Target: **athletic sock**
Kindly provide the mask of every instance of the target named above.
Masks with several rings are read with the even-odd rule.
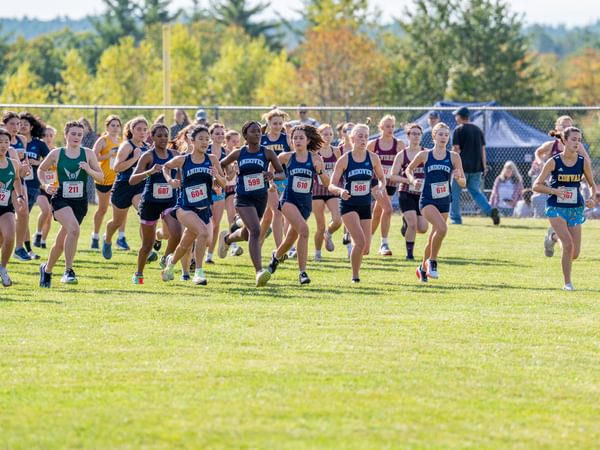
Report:
[[[207,252],[206,255],[206,260],[212,260],[213,256],[213,253]]]
[[[407,257],[412,258],[414,257],[413,252],[415,243],[406,241],[406,243]]]
[[[315,252],[315,256],[318,257],[322,256],[321,255],[321,250],[316,250]]]
[[[119,231],[118,236],[120,238],[126,237],[125,236],[125,232]]]
[[[99,234],[97,233],[92,233],[92,239],[99,239]]]
[[[30,241],[24,241],[24,245],[26,250],[28,253],[32,251],[31,246],[31,245]]]
[[[381,245],[387,245],[388,243],[388,238],[386,237],[382,237],[381,240]]]

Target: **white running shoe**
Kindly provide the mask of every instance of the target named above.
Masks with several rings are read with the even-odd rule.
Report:
[[[438,279],[439,277],[437,269],[437,261],[435,261],[428,259],[427,262],[427,277],[433,279]]]
[[[554,254],[554,246],[556,242],[552,239],[552,235],[554,234],[553,228],[549,227],[546,234],[544,238],[544,252],[546,257],[552,257]]]
[[[194,276],[192,280],[194,284],[199,285],[207,285],[207,280],[205,275],[203,269],[196,269],[195,272]]]
[[[297,256],[297,249],[294,247],[292,247],[288,252],[288,258],[293,259],[295,259]]]
[[[331,234],[327,231],[325,231],[323,236],[324,238],[325,243],[325,247],[328,252],[333,252],[335,249],[335,245],[332,238]]]
[[[256,287],[262,287],[266,285],[270,278],[271,277],[271,273],[267,270],[262,269],[257,273],[256,278]]]
[[[570,283],[568,283],[564,285],[563,290],[568,291],[575,291],[575,290],[574,286]]]
[[[5,267],[0,267],[0,276],[2,284],[4,287],[8,287],[12,286],[12,282]]]
[[[174,280],[174,266],[172,263],[173,255],[170,254],[166,256],[165,263],[165,267],[161,272],[161,276],[163,281],[165,282],[169,281]]]
[[[220,233],[218,241],[218,254],[219,258],[224,258],[227,256],[227,252],[230,246],[230,244],[225,243],[225,238],[229,233],[229,231],[225,230]]]

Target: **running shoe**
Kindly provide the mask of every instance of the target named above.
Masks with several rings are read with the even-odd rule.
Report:
[[[32,251],[29,251],[28,254],[31,258],[33,260],[39,260],[40,258],[41,257]]]
[[[170,281],[174,279],[174,266],[171,262],[173,258],[173,256],[172,255],[168,255],[165,262],[166,264],[165,268],[161,271],[161,276],[163,281],[165,282]]]
[[[203,269],[200,268],[195,270],[195,272],[194,276],[192,280],[194,284],[199,285],[207,285],[207,280],[205,275]]]
[[[273,252],[272,251],[271,261],[268,266],[268,272],[270,272],[270,274],[273,274],[276,270],[278,266],[278,265],[281,261],[274,255],[277,253]]]
[[[351,241],[350,236],[348,232],[346,232],[343,234],[342,243],[343,245],[347,245],[351,243]]]
[[[438,279],[439,277],[437,270],[437,261],[428,259],[427,262],[427,276],[432,279]]]
[[[299,274],[299,281],[300,285],[309,284],[311,280],[310,279],[305,271],[304,271]]]
[[[322,257],[321,253],[315,253],[313,260],[315,262],[320,262],[322,261]]]
[[[219,234],[218,245],[218,254],[219,258],[224,258],[227,256],[227,252],[231,244],[227,244],[225,240],[226,237],[229,233],[226,229]]]
[[[121,250],[128,251],[130,250],[130,248],[128,244],[125,236],[121,236],[123,237],[119,237],[116,241],[116,244],[117,248]]]
[[[46,263],[42,263],[44,264],[41,264],[39,270],[40,276],[39,287],[44,288],[50,288],[51,286],[51,280],[52,274],[50,273],[46,273],[45,268],[46,270]]]
[[[148,263],[150,263],[158,260],[158,254],[156,251],[152,250],[148,255],[147,260]]]
[[[95,250],[99,250],[99,238],[96,238],[92,237],[90,247],[90,249]]]
[[[61,279],[61,283],[70,284],[77,284],[78,282],[77,278],[73,269],[71,267],[70,269],[66,269]]]
[[[553,228],[549,227],[546,234],[544,238],[544,252],[546,257],[552,257],[554,254],[554,247],[556,242],[554,241],[552,237],[554,233]]]
[[[19,260],[22,261],[31,261],[32,259],[31,257],[23,247],[19,248],[14,251],[14,257]]]
[[[575,290],[574,286],[570,283],[568,283],[564,285],[563,290],[568,291],[575,291]]]
[[[494,225],[496,225],[496,226],[500,224],[500,217],[499,210],[496,208],[492,208],[491,213],[491,217]]]
[[[239,229],[243,226],[243,222],[242,222],[240,217],[236,214],[234,217],[233,223],[230,226],[230,233],[233,233]]]
[[[360,278],[352,278],[352,283],[355,284],[360,282]]]
[[[133,274],[132,279],[133,284],[139,285],[143,285],[144,283],[144,279],[143,274],[138,274],[137,272]]]
[[[241,256],[243,253],[244,252],[243,248],[236,245],[235,248],[232,243],[230,250],[230,255],[233,256]]]
[[[425,270],[423,270],[422,265],[419,265],[416,270],[416,275],[419,280],[424,283],[428,281],[427,274]]]
[[[287,254],[290,259],[295,259],[297,256],[297,251],[295,247],[292,247],[288,252],[288,254]]]
[[[206,256],[205,261],[206,264],[215,264],[212,258],[213,257]]]
[[[158,252],[159,251],[160,251],[162,245],[162,241],[156,239],[153,245],[154,250]]]
[[[405,258],[406,261],[415,261],[415,260],[414,256],[408,256],[408,254]]]
[[[8,287],[12,286],[12,282],[5,267],[0,267],[0,276],[2,283],[3,287]]]
[[[102,250],[102,255],[105,259],[110,260],[112,257],[112,243],[108,243],[104,240],[103,239]]]
[[[403,215],[402,220],[401,235],[404,237],[406,233],[408,225]]]
[[[258,287],[262,287],[266,285],[269,280],[271,276],[271,273],[267,270],[261,270],[257,273],[256,278],[256,286]]]
[[[392,252],[388,244],[381,244],[380,248],[378,252],[380,255],[385,256],[392,256]]]
[[[46,249],[47,247],[46,242],[42,241],[41,243],[41,247],[42,249]]]
[[[33,243],[34,247],[41,248],[42,248],[42,244],[41,240],[42,238],[42,234],[40,233],[36,233],[34,237],[34,241]]]
[[[335,245],[332,238],[331,234],[327,231],[325,231],[323,237],[324,237],[325,247],[327,251],[332,252],[335,250]]]
[[[166,267],[166,255],[164,255],[160,258],[159,262],[159,266],[162,270],[163,269]]]
[[[190,274],[188,273],[182,273],[182,274],[180,278],[181,281],[190,281],[191,279]]]

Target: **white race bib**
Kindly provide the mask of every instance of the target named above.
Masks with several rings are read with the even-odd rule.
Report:
[[[33,166],[30,170],[29,174],[23,177],[23,180],[28,181],[34,180],[34,171]]]
[[[0,206],[8,206],[9,203],[11,199],[11,195],[12,191],[8,190],[0,189]]]
[[[311,179],[295,176],[294,176],[292,180],[292,190],[297,193],[301,193],[305,194],[310,192],[311,190]]]
[[[368,195],[370,192],[370,181],[361,180],[359,181],[352,181],[350,185],[350,195],[353,196],[361,196]]]
[[[382,166],[385,178],[389,178],[391,176],[392,168],[393,167],[386,166]]]
[[[109,165],[110,169],[113,169],[114,171],[114,167],[116,159],[118,148],[115,148],[110,151]]]
[[[448,197],[450,193],[449,190],[449,183],[446,181],[442,182],[434,183],[431,184],[431,188],[432,198],[434,199],[438,199]]]
[[[575,187],[563,187],[562,189],[564,192],[564,198],[561,198],[561,197],[557,195],[557,203],[564,204],[577,204],[578,197],[577,192],[577,188]]]
[[[424,183],[422,182],[425,180],[421,179],[416,179],[421,182],[413,186],[413,184],[409,185],[409,192],[415,194],[420,194],[423,190]]]
[[[193,186],[192,186],[185,189],[187,199],[189,203],[196,203],[201,201],[207,199],[208,195],[207,186],[205,183]]]
[[[171,185],[167,183],[155,183],[153,186],[153,197],[156,199],[169,199],[173,197],[173,189]]]
[[[264,177],[262,173],[258,174],[245,175],[243,178],[244,186],[246,192],[254,191],[263,189],[265,185],[264,182]]]
[[[55,171],[46,171],[44,175],[44,184],[46,184],[55,185],[57,181],[57,175]]]
[[[83,198],[84,192],[84,185],[83,181],[64,181],[62,188],[62,198]]]

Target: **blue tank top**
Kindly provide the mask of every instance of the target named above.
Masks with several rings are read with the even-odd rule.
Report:
[[[288,175],[286,188],[285,188],[282,199],[285,201],[300,205],[311,205],[312,201],[312,190],[313,180],[316,175],[316,170],[313,163],[312,154],[308,153],[308,158],[306,162],[299,162],[296,158],[296,153],[294,152],[288,161],[287,170]]]
[[[192,160],[192,154],[187,154],[181,169],[181,189],[178,204],[185,208],[204,208],[212,205],[212,189],[213,177],[211,173],[212,167],[211,160],[206,154],[202,163],[194,163]]]
[[[444,205],[449,205],[451,198],[450,181],[452,176],[453,166],[450,152],[446,150],[444,158],[440,160],[434,158],[432,149],[428,154],[423,170],[425,174],[424,179],[423,187],[421,195],[421,202],[425,204]]]
[[[555,195],[550,195],[547,200],[547,206],[572,208],[581,207],[585,204],[580,189],[580,185],[581,179],[584,173],[584,157],[579,155],[575,164],[570,167],[565,165],[560,154],[553,156],[555,163],[555,168],[551,173],[550,186],[555,189],[563,187],[568,193],[563,199],[559,198]]]
[[[268,162],[265,153],[266,149],[261,146],[258,152],[254,153],[250,152],[247,146],[242,146],[238,160],[238,174],[236,188],[236,195],[262,195],[266,194],[268,186],[264,179],[263,172],[267,170],[268,166]]]
[[[133,171],[135,164],[128,169],[124,171],[117,173],[116,182],[121,183],[128,183],[131,175]],[[134,156],[134,151],[136,146],[131,140],[127,140],[132,148],[132,149],[126,160],[132,159]],[[143,153],[148,150],[147,144],[144,142],[140,148]]]
[[[371,191],[371,180],[374,175],[374,171],[369,152],[366,152],[366,156],[364,161],[359,163],[354,160],[352,152],[348,152],[348,158],[347,167],[343,174],[345,182],[344,187],[351,195],[350,199],[340,201],[346,205],[370,205],[372,200]]]
[[[220,155],[216,155],[219,161],[225,158],[226,154],[225,148],[221,147]],[[211,143],[208,147],[206,154],[214,154],[212,151],[212,145]]]
[[[49,154],[49,150],[45,142],[37,138],[33,138],[27,145],[26,152],[27,158],[30,160],[40,161],[44,158]],[[37,172],[38,166],[31,165],[32,169],[30,175],[26,176],[23,178],[28,188],[38,188],[40,184]]]
[[[261,136],[261,146],[263,146],[274,151],[278,155],[283,152],[289,152],[290,148],[287,139],[287,135],[282,132],[278,138],[273,141],[269,138],[267,134]]]
[[[142,193],[142,201],[146,202],[161,203],[169,203],[174,205],[176,200],[176,196],[172,187],[167,182],[162,172],[162,171],[153,174],[145,180],[144,187]],[[173,158],[173,153],[169,150],[167,150],[168,155],[166,159],[161,159],[153,148],[151,151],[152,157],[152,162],[150,166],[151,167],[156,164],[163,165]],[[171,170],[171,177],[175,177],[176,170]]]

